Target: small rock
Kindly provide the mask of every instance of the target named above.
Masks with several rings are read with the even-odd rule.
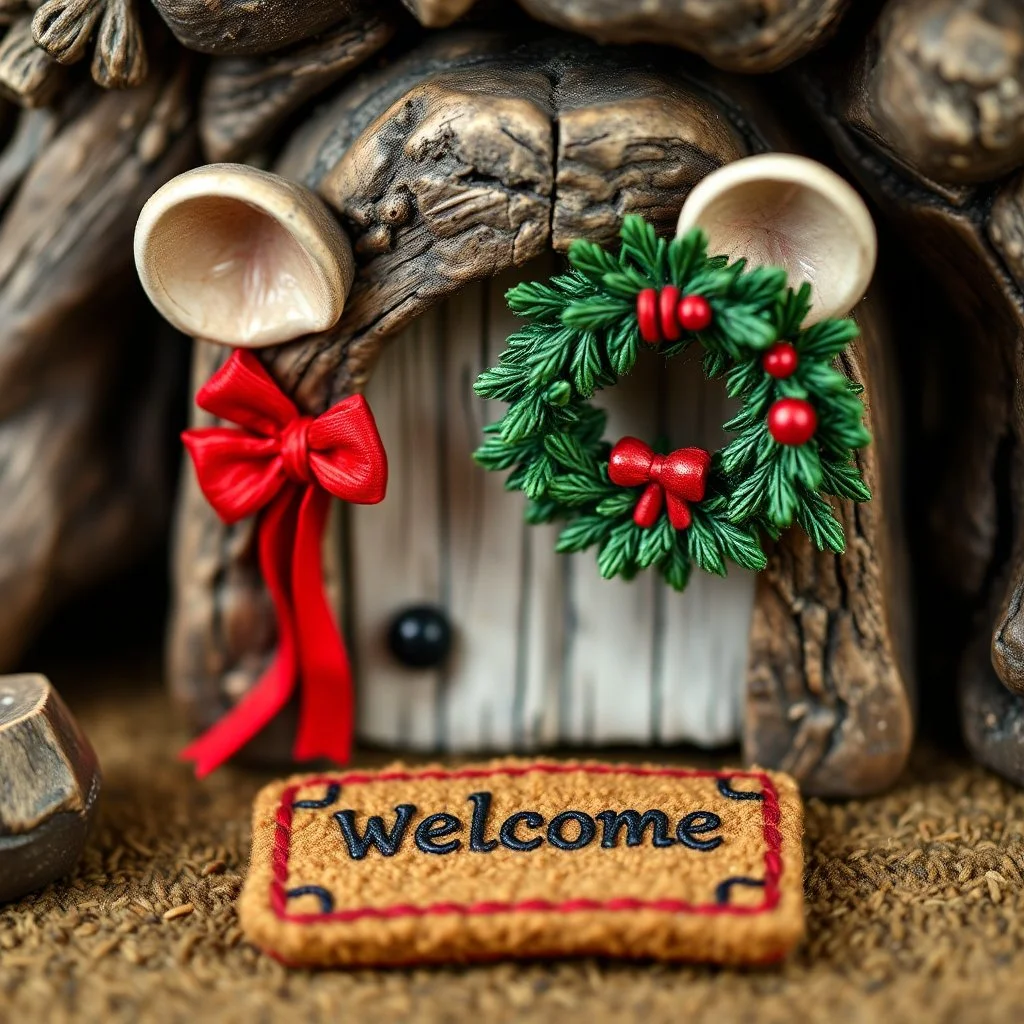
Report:
[[[67,873],[79,859],[96,812],[100,785],[99,765],[92,747],[47,679],[39,674],[0,676],[0,903],[16,900]]]

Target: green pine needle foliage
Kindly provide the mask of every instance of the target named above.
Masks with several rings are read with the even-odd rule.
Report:
[[[604,577],[631,577],[654,566],[674,589],[684,590],[693,567],[724,576],[729,562],[754,571],[766,566],[760,538],[797,523],[820,550],[844,551],[843,529],[825,495],[862,502],[871,497],[853,457],[869,441],[859,387],[836,368],[836,361],[858,332],[852,319],[833,319],[802,327],[810,307],[810,286],[790,290],[784,271],[708,255],[706,237],[698,228],[669,243],[639,216],[629,216],[622,227],[620,252],[612,254],[592,242],[578,241],[569,248],[569,271],[546,282],[520,283],[506,294],[510,308],[527,322],[509,340],[498,364],[482,373],[474,385],[477,395],[509,404],[501,420],[488,425],[475,458],[485,469],[508,472],[507,489],[523,491],[529,501],[526,514],[529,523],[562,522],[556,550],[568,553],[596,547],[599,570]],[[630,372],[645,347],[636,322],[636,296],[641,290],[674,284],[682,294],[704,296],[714,313],[709,329],[657,347],[661,356],[676,356],[695,342],[702,345],[706,377],[724,376],[729,395],[741,399],[741,409],[725,426],[732,439],[713,457],[706,499],[691,507],[692,525],[685,531],[674,530],[665,511],[652,528],[639,528],[631,518],[642,488],[622,488],[610,482],[607,471],[611,445],[604,439],[605,413],[590,404],[594,394]],[[788,397],[809,401],[819,417],[815,436],[803,446],[783,446],[771,438],[766,419],[773,402]],[[789,379],[775,379],[762,368],[763,352],[780,339],[796,346],[799,366]]]

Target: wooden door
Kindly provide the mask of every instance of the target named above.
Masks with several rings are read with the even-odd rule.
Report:
[[[381,506],[349,510],[347,611],[357,678],[359,734],[366,741],[415,750],[514,751],[563,744],[731,743],[739,738],[754,577],[735,568],[722,580],[695,571],[685,594],[674,593],[649,572],[630,583],[600,579],[592,552],[567,557],[554,554],[555,527],[529,527],[523,521],[524,496],[504,491],[502,475],[482,471],[471,459],[484,423],[501,409],[474,396],[471,385],[480,371],[494,362],[517,323],[504,305],[504,292],[519,279],[548,275],[551,266],[544,263],[467,288],[413,325],[387,347],[366,391],[389,455],[389,494]],[[729,404],[721,385],[704,383],[696,350],[669,363],[646,353],[629,379],[600,396],[609,413],[609,439],[629,433],[651,440],[663,432],[674,446],[720,447]],[[386,644],[387,627],[403,606],[430,603],[445,610],[456,632],[453,652],[439,669],[411,670],[395,661]]]

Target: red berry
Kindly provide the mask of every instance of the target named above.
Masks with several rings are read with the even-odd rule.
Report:
[[[638,326],[643,340],[649,344],[657,344],[662,340],[659,328],[658,305],[658,291],[652,288],[641,290],[637,295],[636,309]]]
[[[658,299],[660,328],[662,336],[668,341],[677,341],[680,336],[680,326],[676,318],[676,309],[679,298],[679,290],[671,285],[666,285],[660,290]]]
[[[767,419],[769,430],[774,440],[783,445],[794,446],[803,445],[813,437],[817,426],[817,416],[813,407],[805,400],[793,398],[784,398],[775,402],[769,411]]]
[[[790,377],[797,369],[799,362],[799,358],[795,347],[789,342],[781,341],[773,345],[765,354],[762,361],[763,369],[774,378],[783,379]]]
[[[679,323],[687,331],[696,332],[704,330],[710,325],[712,318],[712,310],[706,299],[697,295],[687,295],[680,300],[677,312]]]

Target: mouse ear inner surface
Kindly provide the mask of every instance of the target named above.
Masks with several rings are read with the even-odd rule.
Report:
[[[745,258],[751,266],[772,265],[784,268],[794,289],[806,281],[812,286],[812,306],[805,324],[847,314],[866,292],[875,266],[877,247],[875,228],[868,209],[856,191],[837,174],[812,159],[788,154],[772,153],[742,159],[715,170],[694,187],[683,206],[678,225],[678,235],[699,226],[709,237],[709,253]]]
[[[318,197],[304,187],[280,177],[242,165],[220,164],[198,168],[170,180],[149,199],[140,216],[135,233],[135,261],[145,292],[164,317],[182,331],[205,340],[241,347],[263,347],[331,328],[340,318],[354,274],[351,246],[341,228]]]

